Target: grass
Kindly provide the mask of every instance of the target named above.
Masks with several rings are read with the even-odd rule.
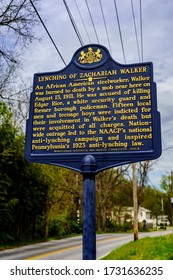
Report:
[[[101,259],[104,260],[173,260],[173,234],[157,237],[148,237],[140,239],[136,241],[132,241],[127,244],[120,247],[114,250],[109,254],[103,258]]]

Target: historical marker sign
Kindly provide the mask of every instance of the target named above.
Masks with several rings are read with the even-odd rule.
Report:
[[[123,164],[146,160],[154,159],[160,156],[161,152],[160,116],[157,110],[156,91],[156,85],[153,80],[153,67],[152,63],[145,63],[126,65],[119,64],[112,59],[107,49],[100,45],[88,45],[77,50],[68,66],[58,72],[34,74],[33,91],[31,95],[29,120],[27,122],[26,144],[25,155],[28,160],[32,161],[58,165],[74,169],[81,172],[82,170],[82,160],[87,155],[93,155],[96,161],[96,172],[111,167]]]

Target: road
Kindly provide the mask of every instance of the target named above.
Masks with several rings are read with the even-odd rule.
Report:
[[[0,260],[82,260],[82,236],[76,236],[78,237],[73,237],[65,239],[49,241],[49,242],[40,243],[32,245],[28,245],[12,249],[5,250],[0,252]],[[116,233],[114,234],[109,234],[97,235],[97,259],[98,259],[106,255],[115,248],[119,247],[124,244],[129,242],[129,241],[133,240],[133,233]],[[150,237],[173,233],[172,228],[171,230],[167,230],[163,231],[159,231],[147,233],[139,233],[139,239],[148,236],[152,236]]]

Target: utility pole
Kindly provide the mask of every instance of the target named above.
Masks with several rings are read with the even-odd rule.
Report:
[[[132,173],[133,189],[133,198],[134,214],[134,219],[133,223],[134,231],[134,241],[138,240],[138,203],[137,188],[136,171],[136,163],[133,163],[132,166]]]

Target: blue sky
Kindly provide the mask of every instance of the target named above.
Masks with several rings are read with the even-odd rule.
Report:
[[[173,168],[173,148],[167,149],[173,145],[173,115],[172,111],[173,103],[173,18],[173,0],[142,0],[143,57],[143,62],[153,62],[154,70],[154,80],[157,84],[157,89],[158,109],[161,113],[162,137],[163,152],[161,157],[157,161],[149,177],[152,184],[158,186],[162,175],[163,174],[169,175]],[[63,57],[68,65],[74,53],[81,45],[75,33],[64,5],[63,0],[42,0],[40,4],[40,8],[39,12]],[[33,73],[55,71],[60,70],[65,66],[41,24],[34,29],[35,34],[42,39],[39,41],[35,41],[30,45],[29,50],[25,52],[24,57],[23,78],[32,86]],[[126,60],[126,64],[138,63],[139,59],[135,34],[134,24],[132,14],[131,0],[116,0],[117,5],[122,36]],[[112,56],[114,60],[120,63],[124,63],[124,59],[122,49],[114,4],[114,0],[101,0],[102,4],[112,51]],[[86,5],[85,0],[76,0],[88,33],[91,40],[89,40],[78,11],[74,0],[66,0],[84,42],[84,44],[94,43],[98,43],[93,28]],[[88,0],[88,2],[100,43],[108,48],[109,46],[99,3],[99,0]],[[134,11],[140,52],[141,52],[140,7],[139,0],[133,0]]]

